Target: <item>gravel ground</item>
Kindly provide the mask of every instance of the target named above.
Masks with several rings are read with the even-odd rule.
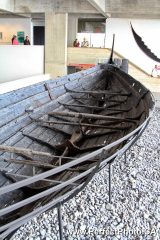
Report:
[[[94,239],[99,240],[103,239],[122,240],[139,240],[143,239],[148,240],[156,240],[160,239],[160,127],[160,110],[156,110],[147,128],[141,137],[127,153],[127,163],[126,165],[123,156],[112,165],[112,204],[108,203],[109,199],[108,194],[108,168],[105,169],[98,174],[96,176],[87,186],[87,187],[74,198],[69,201],[62,206],[62,211],[64,231],[64,239],[73,240],[73,239],[86,240]],[[52,211],[43,214],[22,226],[11,239],[42,240],[58,240],[59,236],[57,216],[57,210],[53,209]]]

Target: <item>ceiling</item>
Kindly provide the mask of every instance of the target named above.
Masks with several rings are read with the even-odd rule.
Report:
[[[45,14],[43,13],[48,12],[63,13],[74,14],[78,16],[78,18],[105,18],[103,19],[110,18],[122,18],[145,19],[160,19],[160,0],[100,0],[64,0],[24,0],[26,1],[18,0],[10,0],[4,1],[0,1],[0,18],[7,17],[19,17],[40,18],[44,18]]]

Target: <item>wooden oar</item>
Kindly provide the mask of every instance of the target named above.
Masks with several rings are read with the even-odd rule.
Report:
[[[102,115],[94,114],[81,113],[71,112],[63,112],[57,111],[54,111],[47,113],[52,116],[52,115],[55,116],[57,115],[62,116],[72,117],[77,118],[82,118],[80,119],[84,118],[89,119],[102,120],[106,120],[115,121],[120,120],[126,122],[135,122],[135,121],[130,119],[117,117],[106,116]],[[32,118],[31,116],[30,118]]]
[[[108,102],[113,102],[122,103],[126,101],[126,99],[122,101],[113,99],[108,99],[110,98],[106,99],[108,98],[98,99],[91,97],[93,98],[89,97],[91,98],[87,98],[83,97],[85,98],[81,97],[72,97],[76,100],[88,100],[93,101]]]
[[[65,106],[78,107],[86,108],[98,110],[103,110],[108,109],[109,110],[118,111],[127,112],[131,110],[133,108],[125,109],[118,109],[112,108],[112,106],[101,107],[88,105],[83,104],[85,105],[73,104],[69,104],[58,102],[60,104]]]
[[[113,127],[102,125],[94,124],[80,123],[80,124],[76,122],[67,122],[51,121],[43,120],[34,118],[30,116],[31,119],[37,122],[47,123],[58,124],[66,125],[79,126],[89,127],[104,128],[108,129],[121,130],[125,130],[131,127],[132,126],[122,127]],[[132,120],[128,122],[133,122]]]
[[[124,93],[112,92],[108,91],[110,90],[105,90],[91,91],[87,90],[83,91],[77,91],[68,89],[65,85],[65,89],[69,92],[77,93],[81,93],[96,94],[101,94],[112,95],[125,96],[129,96],[133,93],[130,92],[128,93]]]

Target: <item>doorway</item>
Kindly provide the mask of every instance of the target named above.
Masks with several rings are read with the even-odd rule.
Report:
[[[34,26],[34,30],[33,28],[34,33],[33,35],[34,37],[33,36],[34,45],[44,45],[45,43],[45,27],[43,26]]]

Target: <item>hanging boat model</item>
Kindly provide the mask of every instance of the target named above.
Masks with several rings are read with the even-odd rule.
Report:
[[[79,72],[43,82],[17,90],[0,95],[0,186],[0,239],[3,239],[26,222],[43,212],[58,206],[71,198],[84,188],[94,175],[123,154],[139,137],[147,126],[154,109],[155,102],[152,93],[143,85],[128,74],[116,66],[112,59],[113,53],[112,47],[111,57],[104,64]]]

